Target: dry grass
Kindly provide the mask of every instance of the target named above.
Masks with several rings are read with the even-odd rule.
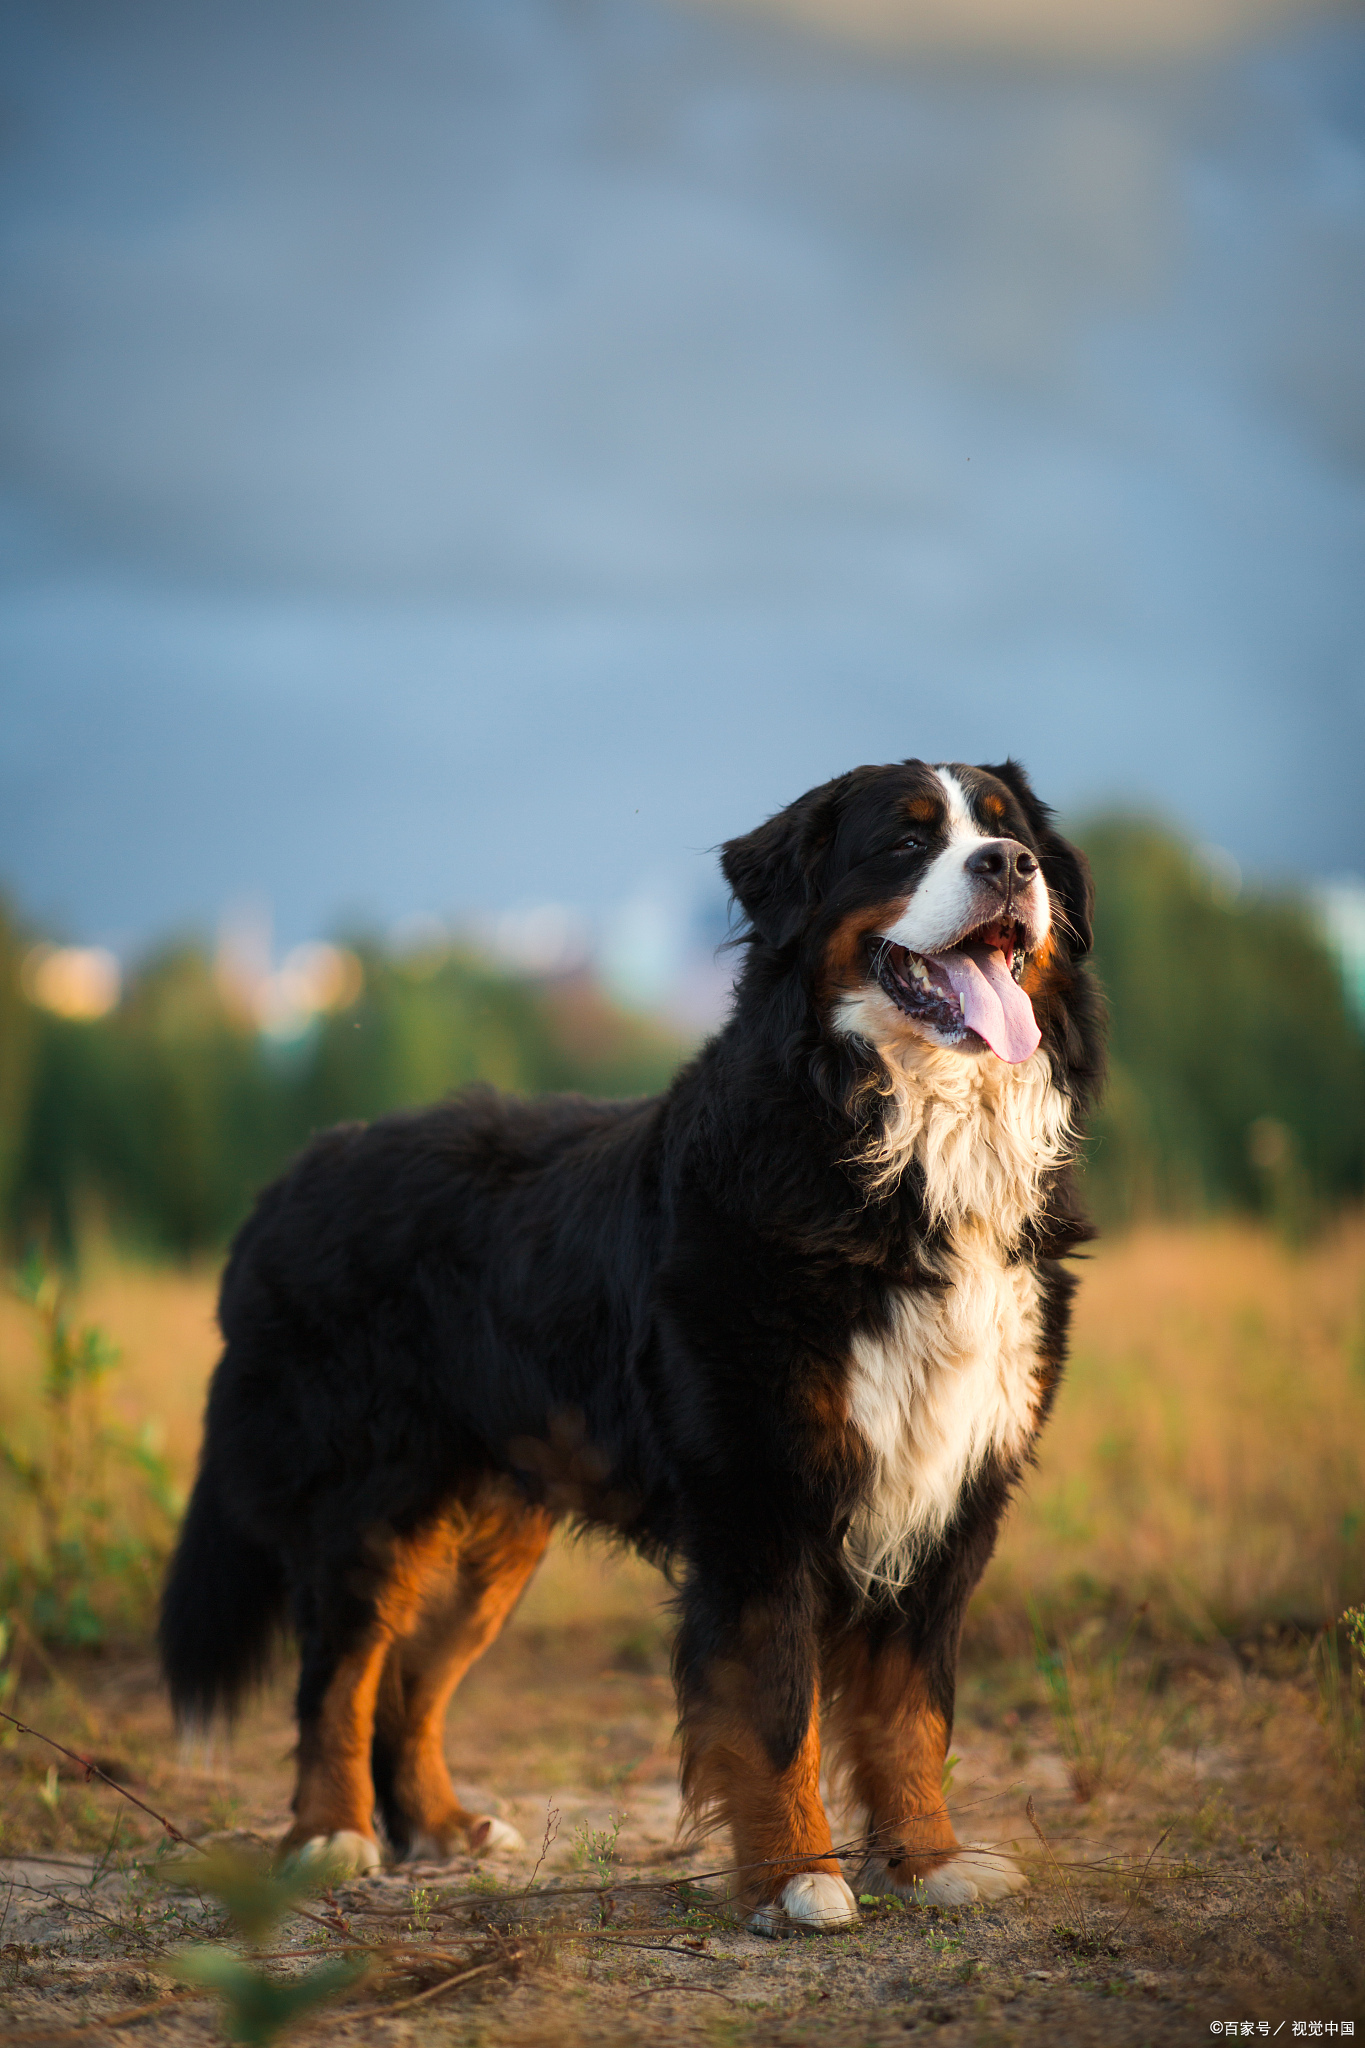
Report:
[[[136,1429],[150,1423],[184,1483],[191,1477],[197,1452],[205,1390],[220,1346],[215,1321],[216,1269],[183,1270],[126,1263],[98,1251],[91,1258],[72,1306],[77,1317],[101,1326],[122,1351],[121,1365],[110,1387],[110,1403],[124,1423]],[[36,1375],[35,1327],[30,1312],[16,1300],[0,1293],[0,1426],[14,1428],[31,1406]]]
[[[1038,1468],[1023,1492],[978,1599],[978,1614],[1017,1626],[1027,1592],[1047,1613],[1148,1603],[1151,1629],[1202,1638],[1285,1621],[1321,1625],[1360,1598],[1365,1585],[1365,1218],[1353,1216],[1298,1255],[1269,1233],[1243,1224],[1202,1228],[1152,1227],[1099,1250],[1087,1268],[1078,1301],[1072,1365],[1040,1447]]]

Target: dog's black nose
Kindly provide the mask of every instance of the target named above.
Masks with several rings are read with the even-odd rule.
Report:
[[[1026,885],[1038,871],[1038,861],[1024,846],[1011,840],[987,841],[970,855],[965,863],[967,872],[979,878],[993,880],[1003,887],[1013,884]]]

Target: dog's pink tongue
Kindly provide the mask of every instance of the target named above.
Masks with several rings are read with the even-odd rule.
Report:
[[[1031,1057],[1042,1037],[1028,996],[1014,980],[1002,953],[995,947],[977,946],[936,956],[962,1008],[966,1025],[983,1039],[1001,1059],[1017,1064]]]

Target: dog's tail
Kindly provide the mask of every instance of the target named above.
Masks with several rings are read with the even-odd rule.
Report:
[[[283,1562],[278,1553],[247,1536],[228,1513],[214,1466],[207,1457],[199,1472],[163,1592],[159,1630],[161,1659],[178,1723],[205,1726],[218,1712],[230,1716],[246,1691],[263,1676],[287,1606]]]

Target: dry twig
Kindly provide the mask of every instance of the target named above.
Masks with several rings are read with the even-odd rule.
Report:
[[[540,1853],[522,1896],[527,1899],[534,1888],[540,1871],[557,1836],[560,1822],[560,1810],[548,1802],[545,1828]]]
[[[85,1773],[87,1783],[95,1777],[160,1825],[171,1840],[187,1848],[198,1850],[198,1846],[176,1828],[171,1821],[110,1776],[90,1758],[81,1755],[37,1729],[23,1723],[4,1710],[0,1710],[0,1718],[8,1722],[20,1733],[37,1739],[78,1765]]]
[[[631,1994],[627,2002],[635,2002],[640,1999],[675,1991],[684,1993],[715,1996],[733,2005],[737,2002],[727,1994],[715,1987],[689,1984],[678,1981],[669,1981],[668,1983],[649,1987]]]
[[[1089,1933],[1083,1905],[1074,1889],[1068,1876],[1056,1857],[1036,1816],[1033,1798],[1030,1794],[1026,1806],[1026,1816],[1054,1872],[1061,1882],[1069,1904],[1080,1924],[1082,1934],[1088,1938]]]
[[[510,1957],[498,1959],[443,1979],[435,1985],[384,2009],[377,2017],[387,2019],[401,2012],[430,2001],[456,1986],[505,1966],[505,1963],[517,1960],[521,1952],[515,1951]]]
[[[1168,1825],[1154,1844],[1144,1864],[1135,1893],[1126,1911],[1113,1932],[1113,1939],[1118,1937],[1140,1900],[1143,1888],[1155,1856],[1172,1831]]]

